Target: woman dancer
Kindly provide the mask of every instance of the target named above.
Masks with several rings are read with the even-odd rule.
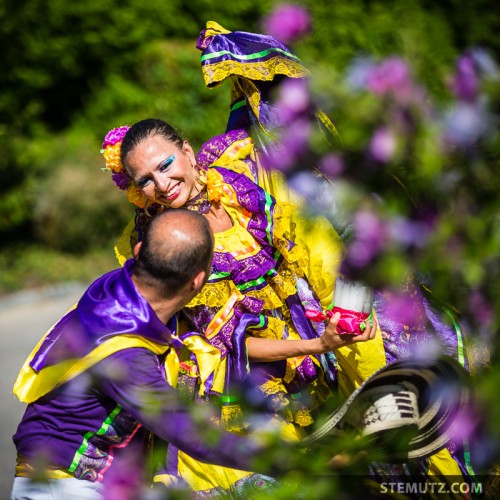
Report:
[[[126,251],[138,239],[151,216],[164,209],[183,207],[198,211],[207,217],[215,236],[215,252],[211,275],[201,294],[188,305],[184,312],[196,329],[204,333],[209,342],[220,350],[223,362],[219,377],[215,377],[209,391],[222,397],[222,419],[229,430],[243,431],[233,388],[246,379],[258,386],[264,398],[264,405],[288,424],[282,430],[292,439],[301,438],[301,428],[312,424],[314,411],[338,389],[346,396],[370,374],[385,363],[380,332],[376,335],[376,320],[359,336],[339,336],[335,330],[336,320],[329,323],[312,322],[306,317],[307,312],[321,312],[324,308],[314,288],[314,279],[309,274],[310,247],[301,243],[297,233],[301,222],[294,219],[294,207],[289,203],[279,202],[257,184],[257,169],[252,139],[243,131],[232,131],[206,143],[196,158],[190,144],[181,138],[171,126],[161,120],[147,119],[128,127],[116,128],[106,136],[103,146],[105,158],[116,183],[127,190],[128,197],[139,207],[135,220],[117,247]],[[195,491],[236,490],[254,479],[251,474],[200,464],[179,451],[177,458],[177,471]],[[194,395],[196,375],[187,361],[181,364],[180,382],[191,387]],[[323,245],[314,246],[313,235],[324,241],[329,237],[325,227],[323,234],[311,233],[308,240],[311,248],[321,251]],[[330,241],[339,242],[331,228]]]

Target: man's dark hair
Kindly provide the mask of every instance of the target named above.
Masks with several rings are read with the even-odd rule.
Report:
[[[126,167],[127,163],[127,159],[129,155],[135,148],[139,144],[146,139],[158,135],[175,144],[180,148],[182,147],[184,140],[180,135],[171,125],[164,121],[159,119],[148,118],[135,123],[127,132],[121,144],[120,154],[122,163]]]
[[[138,277],[157,287],[164,297],[171,297],[184,285],[200,271],[210,272],[210,267],[213,254],[213,237],[210,227],[206,218],[196,212],[180,208],[178,209],[170,209],[154,217],[146,229],[134,268],[134,274]]]

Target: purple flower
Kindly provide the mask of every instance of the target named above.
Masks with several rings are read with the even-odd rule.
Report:
[[[307,111],[310,105],[310,97],[307,82],[303,79],[287,79],[280,87],[279,97],[276,105],[280,123],[283,124],[289,123],[296,118]]]
[[[386,235],[387,231],[384,222],[371,212],[367,211],[361,211],[356,214],[353,221],[354,237],[352,242],[349,246],[348,253],[348,257],[349,263],[356,267],[362,267],[371,262],[382,249],[386,240]]]
[[[384,317],[387,321],[409,326],[413,330],[424,330],[426,322],[426,314],[422,298],[420,294],[416,293],[412,292],[385,292]]]
[[[102,145],[102,149],[104,149],[108,146],[113,146],[118,143],[122,141],[125,135],[130,128],[131,127],[128,125],[114,128],[107,133],[105,137]]]
[[[130,500],[142,498],[143,470],[140,461],[140,455],[131,451],[127,450],[121,454],[114,456],[113,466],[105,476],[103,484],[105,486],[104,491],[104,500],[111,500],[119,498],[125,500]]]
[[[375,131],[375,132],[371,139],[369,146],[369,152],[371,157],[378,162],[386,163],[392,159],[396,150],[397,142],[394,134],[388,127],[381,127]]]
[[[364,57],[356,57],[351,63],[346,72],[346,83],[352,90],[367,90],[370,76],[375,70],[376,64],[372,58]]]
[[[471,292],[469,300],[469,309],[479,324],[491,324],[494,317],[493,306],[489,303],[480,290],[476,289]]]
[[[322,172],[328,176],[335,177],[340,175],[344,170],[344,165],[342,157],[337,154],[331,153],[324,156],[320,161],[318,166],[321,172]]]
[[[471,103],[463,102],[459,102],[445,114],[443,126],[444,128],[444,135],[447,140],[454,144],[461,145],[467,147],[474,143],[479,137],[485,133],[489,125],[489,118],[481,107]]]
[[[285,172],[289,172],[295,167],[299,158],[303,156],[309,149],[309,140],[311,132],[311,123],[304,119],[299,119],[294,121],[288,126],[282,130],[280,143],[274,146],[267,155],[263,157],[263,167],[270,169],[274,168]]]
[[[367,75],[367,88],[376,94],[383,95],[390,92],[400,98],[407,98],[411,95],[412,83],[410,71],[405,61],[397,57],[393,57],[384,60],[373,68],[371,72]]]
[[[263,19],[263,24],[265,32],[280,39],[286,43],[297,39],[303,36],[309,32],[311,27],[311,23],[309,13],[304,7],[293,4],[284,4],[279,6],[268,16]]]
[[[466,440],[470,440],[472,436],[476,433],[479,422],[478,417],[470,406],[467,406],[460,408],[454,416],[449,432],[455,443],[462,443]],[[459,398],[459,394],[454,391],[450,392],[450,388],[448,387],[444,389],[445,394],[442,394],[448,398]]]
[[[303,170],[292,175],[288,180],[288,184],[291,190],[297,193],[305,202],[304,208],[309,212],[324,215],[332,213],[338,214],[338,210],[335,207],[335,194],[330,183],[316,173],[311,171]]]
[[[426,224],[422,222],[409,220],[403,217],[398,217],[391,221],[389,228],[389,233],[392,240],[406,246],[412,246],[421,247],[425,245],[431,233],[431,228]]]
[[[314,200],[318,193],[318,189],[319,179],[310,172],[305,171],[301,171],[289,179],[289,186],[307,200]]]
[[[479,74],[487,77],[493,79],[498,79],[500,75],[499,74],[499,69],[497,64],[486,50],[477,46],[476,48],[472,48],[469,52],[475,64]]]
[[[464,55],[459,58],[456,67],[456,71],[451,83],[452,90],[459,100],[472,103],[476,100],[479,88],[479,79],[475,67],[473,58],[469,55]]]
[[[112,179],[115,184],[118,188],[122,190],[126,190],[129,187],[131,180],[127,173],[124,171],[117,173],[118,172],[113,172],[112,177]]]

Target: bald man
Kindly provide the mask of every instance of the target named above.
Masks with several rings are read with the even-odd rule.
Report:
[[[202,385],[208,389],[220,355],[195,332],[178,336],[176,312],[183,308],[200,290],[207,279],[213,252],[213,237],[205,218],[194,212],[176,208],[154,218],[130,260],[122,268],[103,275],[91,285],[78,302],[43,338],[25,363],[15,384],[14,392],[28,407],[14,437],[18,454],[12,499],[102,498],[104,486],[113,487],[113,477],[138,482],[137,470],[129,465],[136,462],[149,436],[154,434],[202,461],[250,470],[249,458],[257,449],[252,443],[233,434],[224,433],[223,439],[206,444],[207,424],[200,430],[180,402],[170,382],[175,384],[177,351],[188,349],[197,363]]]

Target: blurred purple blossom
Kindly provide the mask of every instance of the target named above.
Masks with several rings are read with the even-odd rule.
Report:
[[[280,85],[279,97],[276,103],[276,106],[279,118],[279,122],[282,124],[287,124],[302,114],[306,113],[310,105],[310,96],[307,81],[303,79],[288,79]]]
[[[306,202],[304,207],[309,212],[324,215],[328,214],[335,217],[339,218],[341,214],[336,204],[336,192],[333,188],[330,182],[326,181],[323,177],[312,171],[302,170],[291,176],[288,181],[290,189],[298,194]]]
[[[384,292],[383,301],[383,322],[392,323],[399,325],[406,325],[412,331],[424,330],[426,323],[426,315],[421,295],[412,291],[412,293],[398,292]]]
[[[410,71],[408,65],[402,58],[392,57],[384,60],[374,67],[368,76],[367,87],[374,93],[380,95],[384,95],[391,92],[400,97],[407,97],[411,95],[413,85]]]
[[[371,212],[367,211],[361,211],[355,214],[353,221],[353,225],[354,235],[353,240],[349,246],[347,256],[349,263],[355,267],[363,267],[373,260],[382,250],[387,239],[387,229],[385,223],[378,216]]]
[[[469,53],[473,60],[475,64],[479,74],[491,79],[498,79],[500,75],[499,69],[497,64],[488,52],[484,49],[479,47],[475,47],[470,50]]]
[[[371,74],[374,70],[376,65],[373,59],[368,57],[357,57],[352,61],[347,70],[345,79],[346,83],[351,90],[364,90],[368,88],[368,82]]]
[[[354,59],[347,71],[346,83],[351,90],[367,90],[377,95],[383,96],[391,94],[400,102],[407,103],[416,97],[419,102],[422,97],[422,90],[414,84],[409,66],[403,59],[396,57],[387,58],[377,63],[372,58],[366,57],[360,57]]]
[[[478,95],[479,87],[479,78],[476,70],[474,61],[471,55],[467,54],[462,56],[457,60],[456,70],[451,82],[451,88],[456,97],[460,100],[471,103],[475,101]]]
[[[398,217],[390,221],[389,232],[391,239],[405,246],[424,247],[433,230],[429,225],[419,221],[410,220],[403,217]]]
[[[309,13],[304,7],[294,4],[283,4],[276,7],[271,14],[264,18],[262,24],[266,33],[276,37],[286,43],[293,41],[307,34],[311,28],[311,22]]]
[[[442,353],[442,347],[437,339],[432,337],[425,329],[423,332],[419,332],[416,334],[410,334],[411,349],[410,354],[414,359],[420,359],[428,361],[433,359],[437,359]]]
[[[488,303],[488,302],[481,291],[477,289],[471,292],[469,300],[469,309],[479,324],[486,325],[491,324],[494,318],[493,309],[492,305]]]
[[[289,186],[307,200],[313,201],[317,195],[318,189],[319,179],[315,177],[313,173],[309,171],[301,171],[296,174],[289,179]]]
[[[113,171],[112,175],[112,179],[115,184],[118,188],[122,190],[126,190],[130,184],[131,180],[127,173],[124,171],[118,173]]]
[[[326,176],[336,177],[342,174],[344,170],[344,163],[342,158],[339,154],[331,153],[321,158],[318,166],[320,171],[323,172]]]
[[[445,113],[443,122],[444,134],[445,139],[453,144],[460,145],[466,147],[471,145],[481,136],[486,132],[490,124],[490,119],[484,110],[480,105],[464,102],[457,102],[454,106]]]
[[[139,462],[141,455],[134,442],[131,448],[135,448],[135,453],[127,450],[124,455],[114,456],[113,465],[109,470],[103,483],[105,487],[104,492],[104,500],[112,500],[116,499],[129,500],[133,500],[137,498],[141,498],[141,493],[143,481],[143,468]]]
[[[310,136],[312,128],[312,124],[306,119],[301,118],[294,121],[281,131],[281,142],[274,146],[263,158],[263,167],[270,169],[274,168],[285,172],[289,172],[295,168],[300,158],[306,154],[309,150]]]
[[[476,433],[479,421],[478,417],[474,412],[472,406],[466,406],[461,408],[454,416],[454,418],[450,428],[450,433],[453,437],[453,442],[458,443],[462,443],[471,439],[475,433]],[[450,387],[448,386],[444,389],[447,397],[450,397]],[[459,398],[459,393],[455,394],[455,391],[451,391],[451,397]]]
[[[385,163],[391,160],[396,152],[397,140],[395,135],[388,127],[381,127],[376,130],[371,139],[369,146],[369,154],[374,160]]]

